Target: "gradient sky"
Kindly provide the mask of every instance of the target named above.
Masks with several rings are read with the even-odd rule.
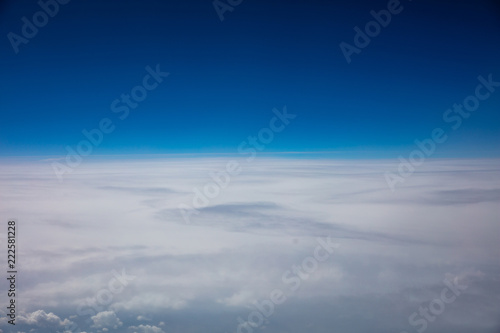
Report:
[[[370,10],[386,9],[386,1],[244,1],[220,21],[211,1],[73,1],[61,6],[58,14],[15,54],[7,36],[9,32],[20,34],[23,16],[30,17],[41,8],[33,1],[2,1],[0,9],[0,92],[0,154],[4,156],[46,155],[64,156],[66,145],[74,146],[83,138],[81,130],[95,128],[102,118],[108,117],[116,121],[116,130],[105,137],[104,142],[94,150],[94,155],[144,153],[235,152],[239,142],[268,124],[274,107],[281,109],[285,104],[290,112],[298,115],[298,119],[267,147],[266,151],[341,151],[340,156],[369,157],[394,157],[413,148],[413,140],[427,138],[434,127],[443,126],[442,116],[445,110],[474,92],[478,75],[491,75],[500,82],[500,11],[493,1],[402,1],[403,9],[348,65],[339,47],[341,41],[353,43],[355,25],[362,27],[371,19]],[[436,156],[473,157],[499,156],[500,122],[500,93],[495,93],[438,149]],[[141,82],[147,66],[157,65],[170,76],[121,122],[110,109],[111,102]]]

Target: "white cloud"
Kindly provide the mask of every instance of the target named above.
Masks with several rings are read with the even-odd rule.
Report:
[[[36,326],[41,327],[58,327],[72,324],[71,321],[67,319],[61,320],[61,318],[51,312],[47,313],[43,310],[38,310],[31,313],[24,314],[20,314],[18,318],[18,322],[24,324]]]
[[[268,159],[257,160],[243,170],[206,208],[201,208],[190,225],[185,224],[178,210],[178,203],[192,203],[194,187],[202,188],[210,180],[209,171],[223,170],[226,159],[88,161],[60,184],[48,164],[0,165],[0,198],[3,216],[17,216],[20,225],[24,268],[23,295],[28,311],[34,311],[21,322],[60,326],[70,318],[79,322],[76,307],[102,290],[108,290],[115,269],[137,277],[105,304],[94,304],[94,309],[87,307],[96,330],[133,327],[138,330],[156,327],[139,324],[161,322],[166,314],[174,321],[156,325],[166,331],[182,325],[182,319],[199,312],[210,327],[218,327],[207,313],[219,313],[227,321],[234,321],[242,307],[253,307],[253,302],[268,298],[274,288],[289,290],[290,285],[283,282],[283,273],[301,264],[314,250],[316,237],[329,235],[342,245],[339,251],[315,270],[272,318],[273,323],[293,321],[290,308],[304,316],[329,312],[317,325],[326,327],[329,321],[348,322],[356,315],[360,324],[368,314],[379,318],[381,330],[402,330],[406,327],[387,327],[396,317],[406,324],[408,315],[416,310],[413,300],[426,300],[443,288],[442,281],[448,275],[472,286],[452,307],[464,312],[475,304],[493,304],[500,295],[500,290],[494,282],[500,280],[500,273],[495,269],[498,258],[498,201],[500,190],[500,172],[497,160],[429,160],[393,193],[385,184],[384,172],[393,166],[393,161],[278,160]],[[452,316],[451,307],[434,326],[466,319],[468,327],[478,327],[482,322],[497,328],[500,308],[484,305],[481,317]],[[451,326],[440,331],[447,333],[454,330]]]
[[[116,329],[121,326],[123,324],[113,311],[102,311],[104,312],[100,312],[94,316],[91,317],[91,318],[93,322],[93,327],[98,328],[102,328],[103,330],[108,328],[112,328]]]
[[[132,326],[128,328],[131,333],[165,333],[162,329],[156,326],[144,325],[141,325],[137,326]]]

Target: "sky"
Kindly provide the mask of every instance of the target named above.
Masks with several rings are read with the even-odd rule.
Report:
[[[110,1],[51,0],[29,1],[0,0],[0,247],[5,251],[0,260],[0,333],[328,333],[500,333],[500,228],[499,224],[500,178],[500,7],[496,1],[441,1],[419,0],[362,1],[136,0]],[[15,221],[16,273],[8,273],[7,244],[13,244],[7,229]],[[15,300],[15,326],[12,317],[11,300]]]
[[[26,43],[11,43],[7,37],[10,32],[22,37],[23,16],[31,20],[41,7],[34,1],[2,1],[0,34],[5,36],[0,44],[1,88],[0,155],[5,156],[63,156],[67,154],[66,146],[73,146],[83,139],[82,130],[96,128],[102,118],[111,118],[117,127],[94,151],[93,155],[181,153],[233,153],[241,141],[265,125],[272,115],[271,110],[285,106],[300,119],[267,148],[267,152],[316,151],[338,152],[341,157],[393,158],[412,147],[415,139],[428,137],[433,128],[450,125],[443,121],[443,112],[473,93],[480,75],[500,81],[499,7],[492,1],[403,1],[389,23],[348,63],[339,45],[343,42],[354,45],[355,27],[364,28],[373,18],[369,11],[387,10],[386,1],[244,1],[224,13],[222,22],[210,1],[77,1],[59,5],[59,11]],[[498,93],[493,93],[435,154],[442,157],[497,157],[499,136]],[[171,74],[140,103],[122,122],[111,109],[112,102],[138,85],[147,73],[146,66],[156,67]]]

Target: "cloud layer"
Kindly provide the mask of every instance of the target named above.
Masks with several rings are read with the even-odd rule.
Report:
[[[209,173],[224,171],[228,158],[109,160],[89,160],[60,184],[47,162],[22,162],[4,161],[0,164],[1,214],[3,220],[16,218],[18,222],[19,266],[19,304],[16,330],[27,332],[181,332],[232,332],[264,329],[269,332],[416,332],[424,326],[423,322],[412,325],[409,318],[417,311],[416,320],[426,320],[419,312],[419,307],[428,307],[451,282],[468,286],[433,320],[427,321],[426,332],[497,332],[500,327],[500,288],[498,204],[500,200],[499,160],[430,160],[393,192],[385,184],[384,172],[395,167],[391,160],[262,159],[240,164],[244,167],[205,207],[198,207],[187,225],[179,209],[179,204],[193,205],[194,191],[214,182]],[[272,315],[265,317],[260,327],[240,325],[251,322],[249,315],[270,299],[274,290],[281,290],[286,301],[275,305]],[[327,260],[312,262],[319,239],[328,237],[340,245]],[[12,330],[2,310],[0,328],[5,332]]]

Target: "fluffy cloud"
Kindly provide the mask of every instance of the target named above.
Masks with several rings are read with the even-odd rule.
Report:
[[[47,313],[43,310],[38,310],[31,313],[23,314],[19,315],[18,322],[22,324],[26,324],[31,326],[44,327],[60,327],[70,325],[71,321],[67,319],[61,320],[61,318],[51,312]]]
[[[117,329],[119,327],[123,324],[113,311],[102,311],[104,312],[100,312],[96,315],[91,317],[91,318],[93,322],[93,327],[98,328],[104,329],[111,328]]]
[[[137,326],[132,326],[128,328],[131,333],[165,333],[162,329],[156,326],[144,325],[141,325]]]

